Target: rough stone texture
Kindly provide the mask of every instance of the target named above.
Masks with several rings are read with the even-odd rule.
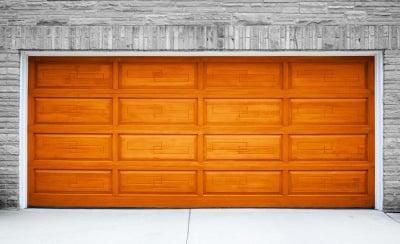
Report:
[[[18,203],[18,150],[18,120],[19,114],[18,110],[19,104],[19,54],[14,50],[0,50],[0,208],[5,207],[16,207]]]
[[[400,211],[400,50],[386,50],[384,58],[384,127],[384,207],[386,211]]]
[[[108,0],[93,1],[79,0],[70,1],[50,0],[0,0],[0,207],[9,207],[13,208],[18,206],[18,110],[19,88],[19,50],[211,50],[384,50],[384,210],[389,211],[400,211],[400,0],[367,0],[359,1],[337,0],[199,0],[138,0],[130,1]]]
[[[364,0],[360,1],[338,0],[201,0],[135,0],[131,1],[107,0],[94,1],[84,0],[65,1],[57,0],[3,0],[0,7],[4,11],[0,14],[1,24],[12,25],[79,25],[83,23],[91,25],[196,25],[221,24],[230,24],[235,25],[239,24],[250,25],[259,24],[263,25],[278,24],[327,24],[331,25],[346,24],[356,24],[369,25],[394,23],[400,21],[400,7],[397,0]]]

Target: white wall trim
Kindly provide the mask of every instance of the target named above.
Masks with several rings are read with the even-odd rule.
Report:
[[[377,51],[244,51],[225,51],[221,50],[211,51],[193,51],[187,50],[189,51],[21,51],[28,56],[99,56],[180,56],[184,57],[191,56],[375,56],[377,53]]]
[[[21,51],[20,58],[20,93],[19,148],[20,152],[19,159],[19,208],[27,208],[27,180],[28,164],[27,160],[28,150],[27,136],[28,88],[28,56],[51,56],[55,57],[60,56],[183,56],[263,56],[375,56],[375,209],[379,210],[383,210],[383,55],[382,51],[287,51],[221,51],[216,51]]]
[[[375,209],[379,210],[383,210],[383,173],[383,98],[383,67],[384,63],[383,60],[383,54],[381,50],[374,55],[375,57]]]
[[[20,57],[20,86],[19,109],[19,209],[27,208],[28,184],[28,173],[28,161],[27,157],[28,153],[28,144],[27,140],[28,130],[28,125],[27,121],[28,117],[28,55],[21,52]]]

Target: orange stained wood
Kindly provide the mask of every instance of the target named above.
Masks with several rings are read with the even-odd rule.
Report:
[[[34,57],[29,59],[29,91],[28,166],[29,206],[64,207],[268,207],[319,207],[324,208],[347,207],[374,208],[374,59],[367,57],[150,57]]]

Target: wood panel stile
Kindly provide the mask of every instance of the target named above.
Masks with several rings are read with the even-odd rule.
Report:
[[[112,168],[113,174],[113,198],[117,197],[119,193],[119,183],[120,185],[119,173],[120,171],[118,161],[118,139],[119,133],[118,135],[117,131],[119,120],[119,107],[118,100],[119,102],[119,97],[117,93],[113,92],[113,125],[112,129],[113,133],[113,164]],[[118,58],[114,58],[112,59],[113,67],[113,78],[112,87],[113,91],[118,91],[119,87],[119,62]]]
[[[198,68],[197,66],[198,74],[198,80],[197,87],[201,92],[197,98],[197,110],[198,108],[197,114],[198,114],[197,118],[198,134],[197,138],[198,140],[197,144],[198,148],[198,156],[197,154],[198,159],[197,182],[198,183],[197,188],[198,192],[197,193],[200,198],[204,195],[204,138],[205,134],[204,127],[204,103],[205,105],[204,91],[203,93],[205,80],[204,71],[204,63],[202,59],[198,59]]]
[[[282,136],[283,140],[282,151],[282,156],[283,164],[288,164],[289,160],[289,134],[288,132],[284,132]],[[289,98],[285,97],[283,99],[283,126],[288,126],[289,124],[290,117],[289,112],[290,111]],[[283,180],[282,192],[285,196],[289,194],[289,171],[286,167],[286,169],[284,169],[282,174]],[[283,65],[284,70],[283,73],[283,89],[286,90],[289,88],[289,66],[288,62],[284,62]]]

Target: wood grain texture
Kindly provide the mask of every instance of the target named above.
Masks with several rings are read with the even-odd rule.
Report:
[[[123,170],[119,172],[119,177],[120,181],[119,186],[119,193],[160,193],[162,194],[173,193],[179,194],[180,193],[189,193],[196,194],[196,171],[133,171]]]
[[[120,64],[120,88],[147,88],[170,87],[190,88],[196,86],[196,65],[191,63],[162,63],[124,63]]]
[[[206,87],[221,87],[236,88],[257,87],[261,88],[265,87],[274,88],[279,88],[281,85],[281,64],[277,63],[206,63]]]
[[[64,98],[37,98],[35,101],[35,123],[47,123],[78,124],[112,124],[112,99],[102,99],[100,98],[94,99]]]
[[[73,193],[86,194],[111,193],[111,188],[112,184],[111,175],[112,175],[111,171],[103,170],[35,170],[35,192],[42,193],[66,193],[70,194]]]
[[[216,124],[225,125],[229,124],[242,125],[251,125],[255,124],[260,125],[277,125],[281,124],[282,118],[282,105],[280,99],[209,99],[205,100],[206,112],[205,116],[207,124]]]
[[[181,208],[204,207],[374,207],[374,82],[373,59],[368,57],[131,57],[60,57],[56,58],[40,57],[29,59],[29,91],[28,172],[29,206],[62,207],[177,207]]]
[[[102,135],[72,134],[35,134],[35,159],[49,159],[56,160],[60,159],[75,160],[93,159],[94,160],[111,160],[112,150],[112,144],[111,135]]]
[[[36,79],[35,86],[39,88],[108,88],[111,86],[112,76],[112,68],[111,64],[103,63],[93,63],[81,62],[56,63],[38,63],[36,66]]]
[[[291,63],[290,66],[291,73],[290,74],[290,87],[293,88],[364,88],[367,86],[366,74],[365,70],[366,70],[365,63],[319,63],[306,62],[302,63]]]
[[[195,124],[197,116],[197,103],[196,99],[119,99],[119,124],[155,124],[157,125],[162,124]]]
[[[290,174],[290,192],[296,194],[365,194],[367,191],[367,171],[291,171]]]
[[[281,172],[277,171],[256,171],[252,172],[244,171],[205,171],[205,194],[227,194],[232,193],[241,194],[245,193],[250,194],[250,193],[263,194],[279,194],[281,191]]]
[[[336,125],[367,124],[368,118],[367,99],[291,99],[290,104],[291,108],[291,112],[290,116],[292,124],[304,124],[327,125],[327,124]]]
[[[162,160],[169,159],[182,160],[184,159],[189,160],[193,160],[196,158],[197,144],[196,135],[120,135],[119,140],[119,156],[121,160]]]
[[[298,135],[290,136],[290,158],[294,160],[345,160],[349,161],[353,160],[366,160],[367,154],[367,135]]]
[[[281,137],[276,135],[207,135],[205,138],[205,158],[209,160],[216,159],[260,160],[264,159],[277,160],[281,158]]]

